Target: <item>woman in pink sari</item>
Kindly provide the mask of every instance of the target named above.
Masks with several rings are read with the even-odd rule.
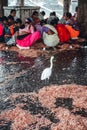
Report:
[[[32,46],[33,45],[35,41],[37,41],[40,37],[40,32],[38,31],[34,31],[34,26],[33,28],[31,19],[27,18],[25,22],[25,27],[23,29],[19,29],[19,34],[16,41],[17,44],[16,44],[18,48],[23,49],[29,49],[31,45]]]

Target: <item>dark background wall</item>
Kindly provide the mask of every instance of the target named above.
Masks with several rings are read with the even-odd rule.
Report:
[[[8,0],[0,0],[0,15],[1,17],[4,13],[3,8],[3,6],[7,6],[8,4]]]
[[[78,22],[80,26],[80,29],[83,34],[85,34],[86,38],[87,36],[87,0],[78,0],[78,8],[79,6],[78,15]]]

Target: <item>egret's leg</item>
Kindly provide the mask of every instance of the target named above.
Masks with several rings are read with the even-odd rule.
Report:
[[[47,79],[45,79],[45,85],[47,91]]]
[[[45,87],[46,85],[46,78],[45,80]]]
[[[49,78],[47,78],[46,83],[46,89],[47,91],[47,87],[49,84]]]
[[[47,78],[47,87],[49,83],[49,78]]]

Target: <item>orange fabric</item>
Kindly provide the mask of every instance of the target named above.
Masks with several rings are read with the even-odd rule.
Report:
[[[14,35],[14,25],[11,25],[9,28],[12,35]]]
[[[67,42],[70,38],[70,34],[68,30],[66,28],[64,24],[57,24],[56,26],[56,30],[57,30],[60,41],[61,42]]]
[[[69,25],[65,25],[65,26],[68,30],[70,34],[70,37],[73,38],[78,37],[80,32],[72,28],[73,27]]]

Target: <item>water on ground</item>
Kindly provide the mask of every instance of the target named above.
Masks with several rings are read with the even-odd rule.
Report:
[[[50,65],[50,56],[48,57],[41,56],[36,58],[34,58],[18,56],[18,53],[14,52],[4,51],[0,51],[0,85],[0,95],[5,95],[15,92],[17,93],[21,93],[28,92],[37,91],[41,88],[45,86],[48,86],[54,84],[60,85],[65,84],[72,84],[87,85],[87,49],[80,49],[82,50],[74,51],[68,51],[56,54],[54,59],[53,64],[52,74],[49,80],[41,81],[41,74],[44,68],[51,66]],[[3,90],[3,94],[2,93]]]

